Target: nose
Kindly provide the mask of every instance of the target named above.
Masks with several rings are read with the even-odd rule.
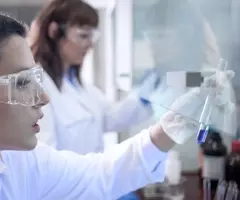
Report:
[[[93,38],[90,38],[88,42],[87,48],[90,49],[88,48],[93,48],[94,44]]]
[[[85,40],[81,43],[81,47],[85,48],[83,49],[88,49],[93,47],[94,43],[93,38],[93,36],[90,36],[89,34],[89,36],[85,38]]]
[[[46,105],[50,102],[50,99],[47,93],[46,92],[45,90],[43,93],[43,98],[42,99],[44,100],[42,100],[45,106]]]

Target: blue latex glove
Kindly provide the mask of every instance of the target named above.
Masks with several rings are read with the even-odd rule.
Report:
[[[117,200],[140,200],[138,196],[134,193],[130,193],[124,196]]]
[[[140,80],[140,82],[139,80],[140,85],[138,89],[138,94],[140,98],[140,101],[145,105],[149,105],[150,103],[150,101],[148,100],[150,96],[156,89],[159,85],[160,81],[160,77],[158,73],[156,68],[152,68],[154,69],[147,70]]]

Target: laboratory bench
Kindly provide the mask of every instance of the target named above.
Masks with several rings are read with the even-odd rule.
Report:
[[[193,171],[195,172],[185,172],[184,171],[183,176],[186,177],[186,182],[184,184],[185,196],[184,200],[201,200],[200,196],[199,185],[199,172],[197,171]],[[161,200],[161,198],[145,198],[143,194],[143,189],[142,189],[138,191],[138,194],[141,200]]]

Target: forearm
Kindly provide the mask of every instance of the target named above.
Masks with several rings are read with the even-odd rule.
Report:
[[[158,149],[164,152],[166,152],[170,150],[176,143],[166,134],[162,128],[161,124],[159,123],[152,126],[150,134],[151,139],[153,143],[154,144],[155,144]]]
[[[112,156],[106,156],[111,158],[114,155],[115,158],[111,165],[106,165],[112,169],[107,171],[112,171],[121,176],[116,176],[114,175],[112,188],[118,195],[113,197],[119,197],[121,193],[123,194],[137,189],[143,187],[148,184],[159,182],[163,181],[164,177],[164,163],[167,153],[161,151],[152,143],[150,135],[148,130],[143,130],[142,132],[134,137],[127,140],[123,143],[118,146],[115,150],[113,149],[109,152]],[[120,145],[122,147],[120,151]],[[106,166],[102,168],[106,169]]]

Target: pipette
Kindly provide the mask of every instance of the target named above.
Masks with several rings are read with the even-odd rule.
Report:
[[[205,101],[201,115],[199,120],[200,124],[197,136],[197,142],[200,144],[204,143],[208,134],[210,127],[209,121],[211,116],[212,110],[213,97],[214,93],[215,92],[211,91],[210,92],[207,97]],[[222,71],[226,70],[227,64],[228,64],[227,61],[221,58],[219,63],[217,71],[218,70],[222,70]]]

